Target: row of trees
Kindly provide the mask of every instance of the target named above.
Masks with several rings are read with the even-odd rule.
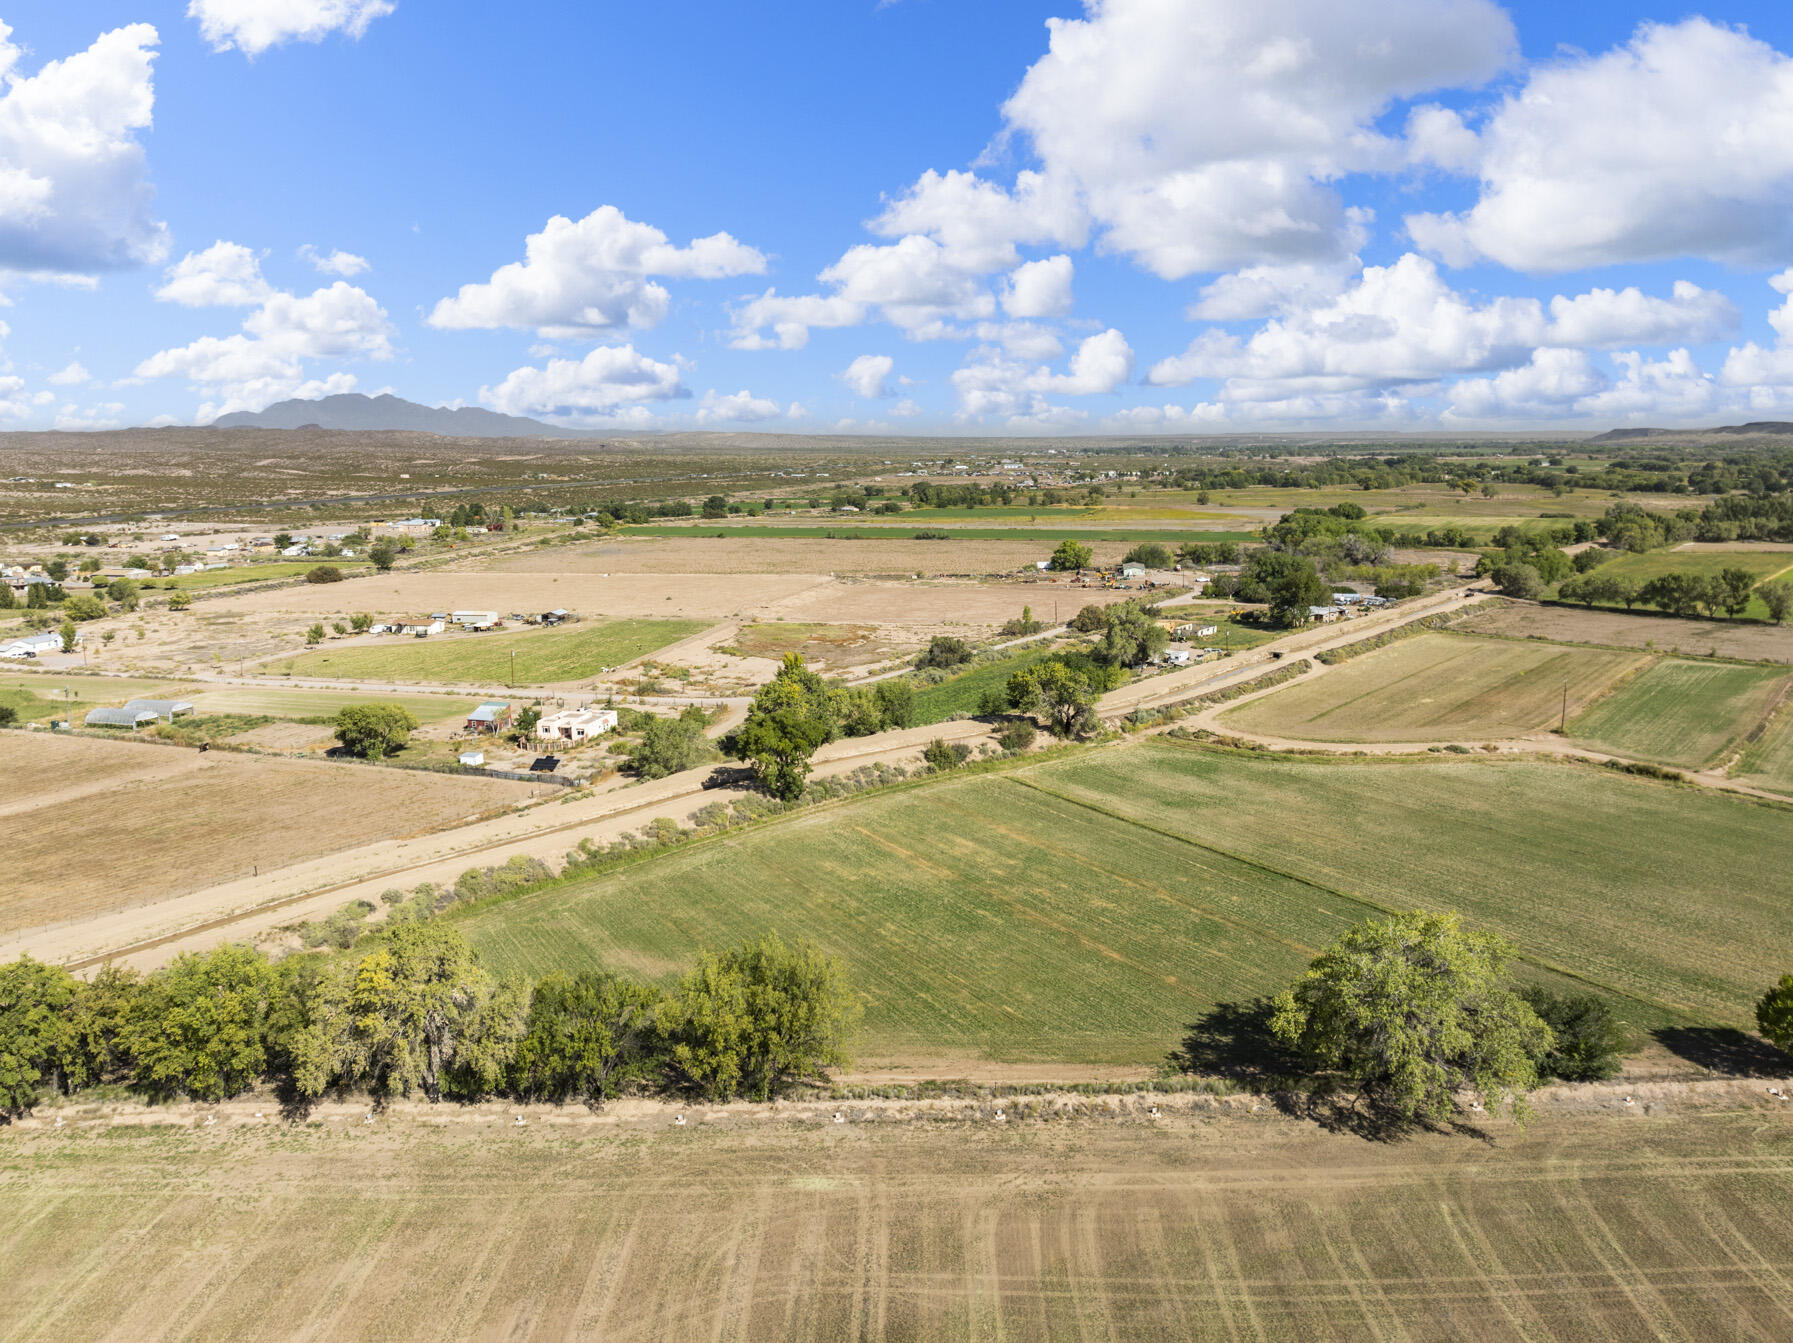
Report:
[[[1744,568],[1726,568],[1716,575],[1687,572],[1663,574],[1643,582],[1621,575],[1606,575],[1597,570],[1565,579],[1558,589],[1559,599],[1589,605],[1623,605],[1629,610],[1643,604],[1679,616],[1717,618],[1721,613],[1735,618],[1742,615],[1755,597],[1760,597],[1774,623],[1784,623],[1793,613],[1793,583],[1781,580],[1758,583],[1754,574]],[[1532,582],[1526,574],[1508,575],[1505,582],[1498,570],[1495,579],[1510,596],[1537,597],[1543,590],[1543,581]]]
[[[27,957],[0,967],[0,1111],[25,1113],[48,1091],[67,1093],[96,1083],[117,1082],[154,1099],[224,1100],[267,1081],[301,1099],[346,1092],[472,1102],[495,1095],[597,1104],[634,1089],[764,1101],[846,1063],[862,1010],[840,964],[807,942],[789,948],[775,936],[697,958],[674,993],[599,972],[554,975],[533,983],[491,975],[456,929],[433,922],[395,925],[363,953],[334,958],[300,955],[274,964],[246,946],[185,954],[147,978],[108,966],[90,984]]]

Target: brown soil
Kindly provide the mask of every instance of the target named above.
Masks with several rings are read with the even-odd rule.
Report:
[[[1471,632],[1641,648],[1650,647],[1665,652],[1793,663],[1793,628],[1727,621],[1707,621],[1516,603],[1480,611],[1465,618],[1455,628]]]
[[[0,733],[0,775],[26,783],[25,806],[9,815],[6,894],[0,897],[0,931],[10,932],[94,917],[267,868],[448,824],[528,798],[529,786],[505,781],[152,745],[22,733]],[[70,788],[79,788],[81,808],[93,823],[80,822],[68,809]]]
[[[1029,568],[1050,554],[1050,547],[1035,542],[958,539],[946,541],[689,537],[638,538],[543,550],[493,564],[493,571],[569,573],[702,573],[722,575],[783,573],[966,574],[1013,573]],[[1099,563],[1117,562],[1129,547],[1126,543],[1097,542],[1092,545]]]

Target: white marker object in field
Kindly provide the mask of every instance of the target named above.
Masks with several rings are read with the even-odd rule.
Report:
[[[838,1111],[833,1115],[833,1122],[837,1124],[841,1124],[845,1122],[844,1115]]]
[[[675,1126],[685,1126],[687,1122],[685,1115],[680,1114],[674,1119]]]

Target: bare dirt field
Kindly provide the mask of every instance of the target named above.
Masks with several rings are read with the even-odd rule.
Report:
[[[44,1114],[0,1136],[9,1340],[99,1337],[706,1340],[969,1339],[1776,1339],[1793,1332],[1793,1119],[1755,1086],[1717,1084],[1703,1107],[1682,1088],[1643,1089],[1630,1109],[1615,1091],[1589,1087],[1520,1134],[1501,1121],[1476,1131],[1378,1143],[1326,1130],[1246,1097],[1141,1096],[903,1105],[829,1104],[697,1110],[678,1128],[666,1106],[623,1102],[600,1116],[532,1108],[519,1128],[508,1108],[404,1105],[364,1123],[364,1105],[327,1106],[289,1125],[270,1101],[240,1102],[206,1114],[183,1107],[114,1127],[71,1106],[62,1131]]]
[[[970,625],[996,626],[1020,616],[1024,606],[1031,606],[1035,618],[1049,622],[1068,620],[1086,604],[1109,605],[1137,594],[1128,591],[1078,587],[1064,582],[954,582],[950,580],[905,583],[846,579],[806,593],[780,604],[777,612],[786,619],[839,623]]]
[[[1793,628],[1725,621],[1696,620],[1565,607],[1516,603],[1489,606],[1460,621],[1455,628],[1470,632],[1641,648],[1650,647],[1667,652],[1793,663]]]
[[[536,574],[469,572],[395,572],[341,584],[309,585],[216,600],[221,610],[263,615],[290,613],[331,616],[366,611],[376,615],[491,609],[507,615],[512,612],[565,607],[588,619],[607,616],[720,618],[754,614],[772,604],[827,582],[825,574],[781,574],[722,576],[706,573],[636,574],[552,571]]]
[[[0,734],[0,775],[8,780],[6,891],[0,898],[0,931],[10,932],[128,908],[267,868],[453,823],[529,798],[528,784],[342,764],[295,761],[130,742],[10,732]]]
[[[1049,557],[1051,547],[1032,542],[959,539],[945,541],[748,538],[692,538],[642,538],[608,541],[588,546],[556,547],[493,563],[493,571],[516,573],[699,573],[722,574],[799,573],[953,574],[1014,572]],[[1092,544],[1098,563],[1116,563],[1130,547],[1122,542],[1096,542]]]

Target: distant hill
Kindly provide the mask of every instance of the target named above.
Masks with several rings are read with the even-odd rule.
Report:
[[[1630,428],[1618,429],[1584,440],[1590,444],[1621,443],[1665,439],[1685,439],[1719,435],[1730,436],[1793,436],[1793,422],[1767,421],[1739,425],[1692,429]]]
[[[535,420],[469,407],[453,409],[423,406],[388,394],[372,397],[361,394],[339,394],[315,400],[284,400],[256,413],[240,412],[222,416],[212,424],[214,428],[318,429],[346,431],[409,431],[456,437],[501,438],[533,436],[582,437],[577,431],[565,430]]]

